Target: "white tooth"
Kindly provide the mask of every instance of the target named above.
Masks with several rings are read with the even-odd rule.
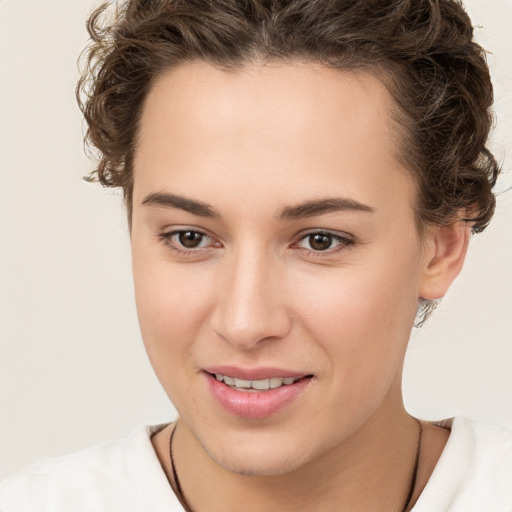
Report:
[[[223,379],[226,384],[231,385],[235,385],[235,379],[231,377],[225,376],[224,375]]]
[[[221,374],[217,374],[215,375],[217,380],[222,382],[223,380],[223,376]]]
[[[270,381],[270,388],[272,389],[280,387],[283,383],[283,378],[271,378]]]
[[[251,381],[235,378],[234,380],[235,382],[235,386],[241,388],[250,388],[251,386]]]
[[[268,390],[270,386],[270,379],[265,379],[263,380],[258,380],[252,381],[252,387],[253,389],[262,390]]]
[[[290,385],[294,383],[296,379],[294,378],[283,378],[283,384],[286,385]]]

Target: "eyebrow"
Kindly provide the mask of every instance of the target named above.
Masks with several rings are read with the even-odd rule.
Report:
[[[338,211],[352,211],[373,213],[377,209],[349,198],[323,198],[325,199],[313,200],[295,205],[287,206],[281,209],[277,216],[278,221],[293,220],[307,218]],[[221,217],[220,213],[209,204],[178,195],[159,192],[161,193],[149,193],[140,204],[150,206],[155,206],[180,209],[201,217],[211,218],[216,219]]]
[[[293,206],[288,206],[283,208],[278,215],[278,219],[282,221],[284,220],[299,219],[316,216],[337,211],[352,211],[373,213],[377,210],[372,207],[351,199],[345,198],[326,198],[324,199],[307,201],[307,202]]]
[[[141,204],[143,205],[167,207],[180,209],[201,217],[214,218],[219,218],[220,214],[211,205],[181,196],[167,193],[151,193],[145,197]]]

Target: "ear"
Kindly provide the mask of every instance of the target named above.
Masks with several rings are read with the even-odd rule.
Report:
[[[420,298],[433,300],[442,298],[461,271],[467,251],[469,243],[471,228],[466,222],[459,221],[449,225],[434,227],[428,236],[425,249],[425,265],[419,291]]]

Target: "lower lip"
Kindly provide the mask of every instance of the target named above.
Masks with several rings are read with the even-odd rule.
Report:
[[[218,380],[210,374],[205,373],[210,389],[221,406],[230,413],[240,417],[251,419],[260,419],[265,418],[277,413],[285,408],[293,402],[306,389],[312,378],[303,378],[291,385],[284,385],[278,388],[261,391],[239,391]]]

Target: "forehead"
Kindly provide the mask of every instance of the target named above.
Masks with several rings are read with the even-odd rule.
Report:
[[[213,185],[220,194],[232,192],[234,184],[241,183],[246,187],[268,182],[267,196],[286,189],[290,201],[309,199],[308,195],[326,196],[333,187],[343,183],[343,194],[367,203],[370,189],[380,185],[392,186],[394,181],[408,181],[408,173],[402,169],[396,154],[398,147],[392,113],[394,104],[385,86],[369,73],[333,70],[315,63],[269,63],[248,66],[235,71],[221,70],[200,60],[180,66],[164,74],[156,81],[146,99],[141,120],[134,167],[135,175],[134,204],[146,194],[171,187],[174,192],[187,194],[191,181],[199,194],[207,194]]]

